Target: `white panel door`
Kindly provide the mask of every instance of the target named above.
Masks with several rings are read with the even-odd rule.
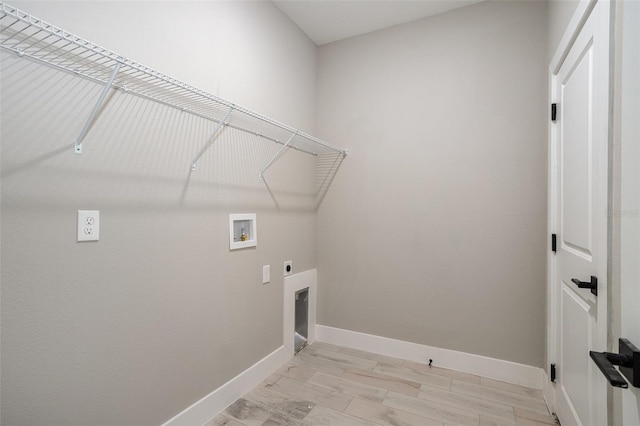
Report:
[[[557,104],[557,119],[553,128],[556,144],[555,161],[556,169],[552,175],[554,190],[557,197],[554,215],[558,239],[553,287],[557,307],[555,330],[557,345],[556,411],[562,425],[607,425],[607,410],[606,381],[590,358],[589,350],[605,351],[607,326],[607,287],[608,133],[608,51],[609,33],[608,26],[609,2],[598,1],[553,78],[553,95]],[[597,291],[579,287],[594,284],[597,278]]]

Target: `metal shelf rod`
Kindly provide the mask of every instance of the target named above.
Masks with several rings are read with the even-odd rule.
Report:
[[[196,164],[199,159],[214,141],[216,137],[219,133],[222,128],[225,124],[226,121],[231,114],[234,108],[230,108],[228,112],[224,119],[219,122],[214,131],[205,145],[201,149],[192,161],[191,170],[195,172]]]
[[[293,149],[313,155],[331,151],[346,156],[346,151],[310,135],[178,80],[108,50],[28,14],[0,0],[0,47],[26,57],[103,84],[108,89],[113,87],[146,99],[163,104],[241,131],[250,133]],[[291,140],[284,143],[280,139],[292,134],[297,134],[296,143],[292,145]],[[79,139],[78,147],[91,124],[91,119]],[[226,109],[233,109],[232,114],[227,118],[221,119]],[[113,75],[112,71],[116,66],[120,69]],[[90,115],[95,119],[95,114]]]
[[[89,116],[87,121],[83,127],[80,134],[75,143],[74,153],[78,154],[82,154],[82,143],[91,126],[94,121],[97,114],[104,103],[106,97],[113,84],[113,82],[120,68],[121,64],[117,63],[108,81],[104,87],[94,107]]]
[[[209,116],[179,105],[162,100],[158,98],[129,89],[126,85],[119,85],[113,82],[112,87],[125,93],[169,107],[176,109],[182,112],[187,113],[212,122],[219,123],[220,119]],[[35,58],[28,55],[24,55],[25,58],[48,65],[61,71],[73,74],[99,84],[105,84],[105,80],[84,74],[78,71],[71,71],[67,68],[50,62],[44,62],[39,58]],[[226,126],[230,128],[254,135],[280,145],[285,145],[283,141],[260,133],[232,123],[227,123]],[[291,146],[290,148],[317,157],[318,153],[297,147]]]
[[[263,173],[281,156],[284,151],[289,145],[297,135],[297,133],[293,133],[295,134],[292,134],[288,141],[280,148],[269,162],[265,165],[261,171],[258,176],[260,180],[263,180]]]

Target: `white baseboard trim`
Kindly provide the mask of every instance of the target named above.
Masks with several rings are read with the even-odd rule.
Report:
[[[315,336],[318,341],[423,363],[432,358],[436,366],[465,372],[543,390],[543,379],[546,375],[543,369],[507,361],[404,341],[320,325],[316,325]],[[268,377],[292,358],[289,349],[282,346],[249,368],[163,424],[163,426],[201,426]],[[547,391],[544,398],[548,398]]]
[[[422,363],[427,363],[429,359],[433,359],[434,366],[460,371],[506,382],[538,389],[542,389],[544,371],[540,368],[503,360],[451,350],[433,347],[425,345],[357,332],[320,325],[316,325],[316,340],[332,344]]]
[[[287,349],[282,346],[249,368],[163,424],[163,426],[201,426],[211,419],[240,397],[245,394],[289,361],[292,357]]]

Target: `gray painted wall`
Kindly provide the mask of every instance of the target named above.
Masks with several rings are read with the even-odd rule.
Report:
[[[257,173],[279,146],[227,132],[200,161],[198,171],[189,177],[189,163],[213,130],[213,124],[116,92],[85,141],[83,157],[73,155],[73,144],[100,90],[95,84],[2,53],[2,194],[2,305],[2,425],[32,425],[77,424],[141,425],[163,423],[282,345],[282,263],[291,258],[297,271],[314,268],[313,162],[306,156],[292,152],[265,174],[282,210],[278,210]],[[20,8],[161,71],[308,132],[314,131],[316,46],[270,2],[18,2]],[[231,252],[228,248],[228,213],[258,214],[258,248]],[[96,209],[101,211],[101,240],[96,243],[75,243],[76,210]],[[272,283],[261,285],[262,264],[272,264]]]
[[[548,62],[549,64],[571,19],[579,3],[579,0],[548,0]]]
[[[339,172],[316,218],[310,207],[314,180],[311,160],[292,152],[267,175],[281,208],[277,209],[255,174],[277,147],[233,134],[225,134],[204,157],[196,175],[188,176],[188,163],[212,130],[212,125],[116,93],[87,138],[83,157],[72,155],[72,144],[100,88],[8,55],[1,56],[2,314],[2,424],[157,424],[163,422],[279,347],[282,342],[281,261],[292,259],[298,272],[319,265],[319,323],[540,366],[544,350],[544,257],[546,246],[546,71],[547,61],[546,8],[543,2],[490,2],[320,48],[317,65],[315,47],[280,11],[267,2],[153,2],[96,2],[13,2],[20,7],[145,64],[306,131],[317,133],[353,151]],[[259,248],[229,253],[226,216],[233,212],[258,212]],[[75,215],[78,208],[101,210],[101,242],[75,244]],[[263,264],[272,264],[272,284],[260,285]]]
[[[351,330],[498,358],[541,367],[545,356],[546,180],[547,14],[545,2],[485,2],[426,19],[320,47],[318,63],[318,134],[349,148],[352,154],[344,163],[317,215],[318,323]]]

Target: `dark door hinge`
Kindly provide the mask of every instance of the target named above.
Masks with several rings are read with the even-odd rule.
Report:
[[[552,103],[551,106],[551,121],[554,122],[556,121],[557,111],[557,105],[556,103]]]
[[[556,364],[554,363],[553,362],[550,366],[550,381],[554,383],[555,383],[556,379]]]
[[[557,251],[557,236],[556,234],[552,234],[551,237],[551,248],[552,252],[556,253]]]

